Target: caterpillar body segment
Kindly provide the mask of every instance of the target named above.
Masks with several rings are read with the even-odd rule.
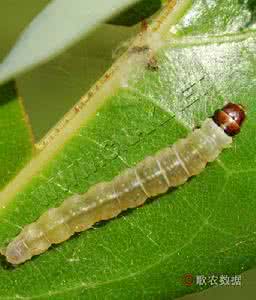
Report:
[[[231,103],[224,107],[221,111],[216,111],[213,119],[206,119],[203,123],[201,128],[195,130],[184,139],[179,140],[177,143],[158,152],[152,156],[148,156],[134,167],[125,170],[111,181],[99,183],[91,187],[85,194],[79,195],[74,195],[68,198],[58,208],[52,208],[47,211],[35,222],[25,226],[19,235],[9,244],[4,252],[7,261],[15,265],[22,263],[34,256],[45,252],[51,245],[63,242],[76,232],[84,231],[89,228],[98,221],[105,220],[115,217],[121,212],[129,208],[137,207],[143,204],[147,199],[166,192],[169,188],[178,186],[186,182],[189,177],[199,174],[205,167],[207,163],[215,160],[221,151],[232,143],[232,138],[231,136],[239,132],[238,128],[242,124],[245,115],[242,107]],[[237,118],[240,112],[241,117]]]

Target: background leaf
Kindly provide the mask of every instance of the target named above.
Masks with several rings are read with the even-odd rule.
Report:
[[[23,109],[21,98],[18,98],[14,83],[12,82],[0,87],[0,167],[0,189],[24,166],[31,157],[33,147],[32,134],[29,126],[27,117]]]
[[[186,135],[188,131],[222,105],[226,98],[247,105],[248,119],[240,136],[236,139],[232,149],[225,151],[215,163],[209,165],[203,174],[189,181],[186,185],[161,197],[139,209],[133,210],[116,219],[77,236],[14,270],[4,268],[0,274],[2,295],[61,299],[70,298],[114,298],[171,298],[193,291],[198,287],[186,288],[183,283],[183,274],[188,273],[194,274],[223,273],[235,274],[255,265],[255,207],[254,203],[255,159],[254,149],[255,81],[255,32],[234,31],[226,33],[225,26],[216,33],[211,27],[215,26],[214,22],[207,25],[211,35],[199,36],[185,36],[180,27],[180,37],[169,41],[158,54],[159,72],[144,71],[141,81],[131,82],[128,89],[121,89],[112,97],[107,99],[103,107],[75,133],[47,164],[42,167],[2,213],[1,244],[16,235],[20,227],[34,220],[48,207],[58,204],[68,195],[75,192],[83,192],[94,183],[103,180],[110,180],[123,169],[148,155]],[[235,11],[241,8],[240,3],[227,0],[224,5]],[[194,3],[192,10],[196,14],[199,1]]]
[[[2,61],[5,56],[9,52],[11,48],[15,43],[18,37],[24,29],[32,20],[46,5],[51,0],[40,0],[36,1],[30,0],[25,0],[21,2],[20,1],[10,0],[12,1],[7,1],[1,6],[0,15],[0,60]],[[8,28],[8,30],[5,29]]]
[[[128,9],[110,20],[109,23],[112,24],[130,26],[134,25],[149,17],[155,13],[156,11],[160,9],[162,4],[161,0],[142,0],[137,3]]]
[[[30,69],[35,66],[52,58],[79,40],[94,29],[96,25],[105,20],[138,1],[139,0],[111,0],[107,1],[99,0],[92,2],[86,2],[82,0],[77,0],[74,4],[67,0],[55,0],[50,2],[42,12],[34,19],[23,33],[11,51],[0,66],[0,82],[4,82]]]
[[[97,80],[101,77],[104,73],[113,63],[112,50],[120,46],[123,42],[128,40],[134,36],[138,31],[138,27],[131,27],[115,26],[107,24],[102,24],[91,34],[71,48],[50,62],[32,70],[21,76],[16,81],[20,95],[25,99],[25,106],[30,118],[34,131],[35,139],[38,141],[77,101],[92,85]]]

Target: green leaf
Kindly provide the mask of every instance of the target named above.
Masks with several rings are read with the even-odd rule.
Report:
[[[24,112],[21,100],[16,93],[15,87],[13,81],[0,87],[0,167],[0,189],[11,179],[15,176],[18,171],[26,164],[31,157],[32,151],[32,137],[29,126],[27,123],[27,117]]]
[[[202,121],[223,105],[225,100],[244,104],[247,110],[247,121],[230,149],[225,150],[215,162],[208,165],[202,174],[191,179],[184,185],[150,201],[141,208],[131,210],[111,221],[98,224],[91,230],[79,234],[26,263],[15,268],[3,264],[0,274],[0,297],[5,298],[23,297],[45,299],[79,299],[112,298],[133,299],[149,298],[158,299],[170,299],[201,289],[199,285],[184,286],[184,275],[238,274],[256,264],[255,222],[256,211],[255,200],[256,161],[254,124],[256,109],[254,98],[256,93],[255,64],[256,32],[248,26],[247,20],[236,29],[232,26],[232,16],[228,11],[233,11],[236,20],[238,11],[243,15],[252,13],[245,4],[231,0],[210,2],[212,7],[203,8],[199,0],[190,7],[191,1],[180,1],[175,10],[162,12],[166,16],[159,30],[165,39],[164,46],[157,52],[158,71],[134,69],[127,87],[119,87],[120,73],[123,81],[129,70],[129,55],[122,58],[114,66],[108,76],[104,77],[79,103],[40,143],[42,150],[20,173],[14,182],[8,185],[2,193],[1,202],[7,207],[1,211],[0,244],[4,245],[19,233],[21,227],[36,220],[46,209],[59,205],[68,195],[84,192],[95,183],[105,180],[110,180],[122,170],[134,164],[183,137]],[[215,11],[221,1],[222,9],[216,16]],[[216,19],[223,24],[216,29]],[[151,46],[155,46],[156,39],[150,39]],[[212,15],[212,21],[208,22],[208,16]],[[199,24],[205,24],[201,31]],[[241,25],[248,28],[241,31]]]
[[[244,0],[235,0],[229,7],[226,1],[222,0],[218,1],[194,1],[194,7],[176,26],[177,34],[185,35],[186,34],[196,35],[207,34],[212,34],[238,32],[246,27],[249,27],[249,25],[253,25],[252,21],[254,17],[255,13],[255,3],[253,3],[254,0],[250,1]]]

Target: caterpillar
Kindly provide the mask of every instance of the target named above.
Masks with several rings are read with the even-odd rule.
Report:
[[[213,118],[207,118],[202,124],[201,128],[196,129],[189,134],[186,138],[178,141],[173,145],[158,152],[153,156],[148,156],[134,167],[125,170],[119,175],[109,182],[102,182],[93,186],[84,194],[76,194],[66,199],[59,207],[50,209],[41,215],[37,221],[25,226],[21,232],[14,240],[9,243],[7,247],[3,252],[8,262],[14,265],[20,264],[30,259],[33,255],[38,255],[44,252],[53,244],[61,243],[66,240],[75,233],[83,231],[89,228],[98,221],[105,220],[115,217],[121,212],[130,208],[141,206],[147,199],[166,192],[171,187],[175,187],[184,184],[189,177],[199,174],[205,167],[207,163],[215,160],[221,151],[232,143],[232,137],[236,135],[240,132],[240,128],[245,119],[245,109],[239,104],[229,103],[221,109],[214,112]]]

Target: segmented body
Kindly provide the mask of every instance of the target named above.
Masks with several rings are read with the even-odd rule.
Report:
[[[189,177],[199,174],[205,167],[206,164],[216,159],[220,152],[231,144],[232,138],[219,126],[211,119],[206,119],[200,129],[196,129],[185,138],[180,140],[171,147],[168,147],[160,151],[153,156],[149,156],[132,168],[127,169],[117,176],[110,182],[104,182],[97,184],[89,189],[85,194],[72,196],[68,198],[57,208],[52,208],[47,211],[35,222],[24,227],[20,234],[8,245],[5,253],[7,260],[13,264],[19,264],[45,251],[53,244],[60,243],[66,240],[76,232],[84,231],[99,221],[113,218],[126,209],[140,206],[149,198],[166,192],[169,188],[178,186],[186,182]]]

